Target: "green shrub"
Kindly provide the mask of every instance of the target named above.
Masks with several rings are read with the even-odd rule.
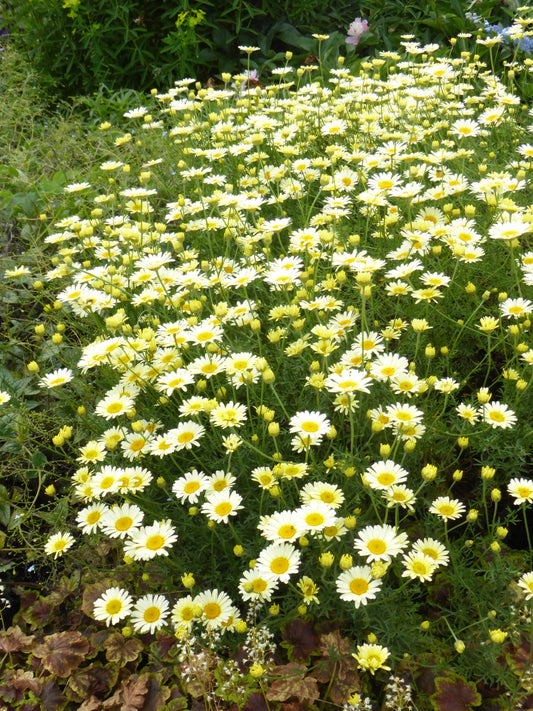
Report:
[[[10,24],[13,39],[57,91],[65,95],[95,93],[103,83],[108,89],[131,88],[146,90],[155,85],[168,85],[175,79],[188,75],[197,76],[203,80],[226,71],[233,72],[242,68],[238,45],[259,44],[265,61],[288,49],[298,48],[308,54],[313,42],[302,34],[311,31],[344,31],[357,12],[353,2],[303,2],[292,4],[284,0],[274,2],[233,0],[222,4],[208,0],[194,2],[161,0],[7,0],[3,21]]]

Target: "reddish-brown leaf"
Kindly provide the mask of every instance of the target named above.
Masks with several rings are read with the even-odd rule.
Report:
[[[507,660],[510,665],[522,674],[527,669],[532,668],[533,652],[530,641],[522,636],[518,644],[509,645],[507,649]]]
[[[56,676],[63,677],[68,677],[79,666],[86,656],[90,648],[88,640],[79,633],[81,632],[74,631],[70,632],[62,632],[46,636],[44,638],[43,644],[38,645],[33,651],[33,655],[41,660],[43,667],[48,671]]]
[[[341,637],[340,631],[336,630],[320,636],[320,651],[324,658],[318,662],[312,674],[319,682],[328,684],[331,701],[339,705],[344,705],[353,692],[360,690],[360,683],[356,660],[352,655],[352,644],[348,639]]]
[[[104,628],[106,629],[99,630],[90,635],[89,640],[91,645],[91,649],[93,649],[98,652],[103,651],[104,649],[104,645],[107,640],[114,632],[108,628]]]
[[[144,702],[148,689],[148,675],[145,674],[141,676],[132,675],[127,681],[123,682],[120,694],[122,704],[121,711],[138,711],[144,706]]]
[[[34,604],[23,612],[22,617],[30,626],[32,630],[38,628],[45,626],[51,619],[54,611],[52,606],[45,598],[38,598]]]
[[[48,602],[54,607],[59,606],[70,594],[76,590],[79,581],[74,577],[71,578],[64,576],[60,580],[59,584],[47,597]]]
[[[143,711],[159,711],[159,710],[167,707],[165,702],[170,698],[170,688],[162,683],[162,674],[156,673],[150,673],[148,680],[148,688],[146,696],[144,700]]]
[[[61,692],[59,686],[55,680],[50,680],[44,683],[41,695],[42,707],[45,711],[56,711],[62,708],[66,701],[65,697]]]
[[[110,635],[104,643],[103,646],[106,651],[106,657],[109,662],[117,663],[122,666],[131,661],[136,660],[143,648],[142,642],[135,638],[126,638],[121,633],[117,632]]]
[[[79,668],[70,676],[67,691],[69,699],[79,702],[83,701],[91,693],[100,697],[105,698],[115,684],[118,676],[119,669],[113,666],[104,667],[99,664],[95,663],[87,667]]]
[[[303,702],[307,701],[311,703],[318,699],[320,695],[317,685],[317,680],[311,676],[307,677],[305,675],[307,669],[306,666],[290,662],[291,663],[273,668],[273,675],[281,677],[274,680],[267,691],[266,698],[272,701],[287,701],[292,697],[296,697]]]
[[[33,672],[20,669],[9,669],[5,671],[5,675],[0,684],[0,697],[9,702],[21,702],[24,697],[25,690],[31,690],[36,696],[40,695],[42,687],[41,681],[35,678]]]
[[[263,694],[258,692],[252,692],[248,697],[243,707],[242,706],[242,711],[269,711],[270,708]]]
[[[100,711],[101,703],[99,699],[95,696],[91,695],[79,706],[77,711]]]
[[[471,711],[472,707],[480,705],[481,701],[481,696],[477,691],[474,683],[467,682],[464,678],[454,674],[446,677],[440,677],[435,680],[437,691],[430,697],[435,711]]]
[[[24,634],[18,625],[10,627],[6,630],[0,631],[0,651],[11,653],[23,650],[28,652],[36,636],[32,635],[28,636]]]
[[[171,662],[174,661],[179,650],[179,646],[175,636],[162,632],[158,632],[155,640],[151,645],[151,650],[154,656],[161,661]]]
[[[170,693],[169,698],[166,703],[165,710],[168,709],[168,711],[183,711],[184,709],[188,709],[189,705],[187,696],[183,692],[179,685],[176,682],[170,689]],[[177,677],[173,676],[173,680],[175,681]]]
[[[286,702],[281,704],[281,711],[308,711],[309,705],[307,702],[296,701],[292,702]]]
[[[310,656],[318,651],[319,645],[319,639],[312,624],[303,620],[296,619],[286,625],[283,629],[283,641],[282,646],[288,649],[289,660],[305,663],[309,661]]]
[[[110,579],[107,579],[88,585],[84,588],[81,609],[89,617],[93,618],[93,612],[94,602],[108,589],[116,585],[116,581]]]

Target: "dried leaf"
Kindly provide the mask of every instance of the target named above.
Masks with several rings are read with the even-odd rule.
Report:
[[[273,673],[281,678],[274,680],[267,692],[266,699],[273,701],[286,701],[292,697],[296,697],[302,702],[308,702],[312,703],[320,697],[317,685],[317,680],[310,676],[306,678],[305,674],[307,670],[306,666],[290,662],[291,663],[273,668]]]
[[[305,663],[309,661],[310,656],[318,651],[319,645],[319,639],[312,624],[303,620],[297,619],[284,626],[283,630],[283,639],[282,646],[288,649],[288,655],[290,660]]]
[[[91,695],[79,706],[77,711],[99,711],[101,707],[101,701],[96,697]]]
[[[474,683],[468,682],[462,677],[457,675],[451,675],[446,677],[440,677],[435,680],[437,691],[431,697],[433,708],[437,711],[470,711],[472,707],[480,705],[481,701],[481,696],[477,691]]]
[[[40,659],[44,668],[56,676],[63,677],[69,677],[85,658],[90,648],[88,640],[79,633],[81,632],[73,631],[71,632],[62,632],[46,636],[44,638],[43,644],[38,645],[33,651],[33,655]]]
[[[23,650],[28,652],[31,647],[32,643],[35,637],[34,635],[28,636],[24,634],[18,625],[10,627],[6,630],[0,631],[0,650],[4,652],[11,653]]]
[[[89,698],[84,701],[81,706],[78,706],[78,711],[100,711],[101,705],[102,702],[94,696],[89,696]]]
[[[144,706],[144,702],[148,689],[148,675],[139,676],[133,674],[128,680],[122,683],[122,687],[120,691],[121,703],[122,701],[121,711],[138,711]]]
[[[117,663],[122,666],[129,662],[136,660],[143,648],[143,644],[140,640],[133,638],[127,638],[117,632],[110,635],[104,643],[103,646],[106,651],[106,657],[109,662]]]
[[[339,705],[344,705],[353,692],[360,690],[360,681],[357,669],[357,662],[352,655],[352,643],[346,638],[342,637],[339,629],[320,636],[320,650],[324,659],[318,662],[312,674],[319,682],[328,684],[331,701]]]

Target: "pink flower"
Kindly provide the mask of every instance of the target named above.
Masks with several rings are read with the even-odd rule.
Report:
[[[346,39],[346,43],[355,46],[358,44],[360,39],[364,32],[369,30],[368,23],[367,19],[363,20],[358,16],[350,25],[348,31],[348,35]]]

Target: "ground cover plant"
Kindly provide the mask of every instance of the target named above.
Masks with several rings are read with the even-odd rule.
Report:
[[[81,704],[97,675],[100,685],[82,707],[187,708],[186,692],[209,707],[307,708],[317,702],[349,708],[528,708],[531,704],[531,601],[533,597],[533,556],[527,518],[533,495],[531,468],[532,250],[530,113],[514,93],[469,51],[450,59],[406,37],[402,54],[384,51],[353,74],[340,63],[326,76],[319,65],[279,67],[268,87],[251,86],[247,76],[223,76],[221,85],[207,88],[188,78],[153,93],[116,123],[103,122],[98,164],[55,196],[46,219],[50,269],[20,259],[4,272],[4,279],[43,300],[35,348],[25,370],[49,407],[66,415],[52,439],[55,452],[73,478],[43,549],[52,560],[81,566],[48,601],[28,593],[14,627],[0,638],[10,681],[0,693],[16,709],[48,694],[46,703]],[[24,394],[7,381],[2,396],[3,423],[14,430]],[[54,608],[67,603],[72,632],[54,633]],[[151,651],[150,671],[142,676],[140,638]],[[76,586],[83,585],[83,607],[73,611]],[[34,645],[39,620],[48,636]],[[283,660],[271,640],[282,641]],[[230,671],[220,660],[235,658]]]

